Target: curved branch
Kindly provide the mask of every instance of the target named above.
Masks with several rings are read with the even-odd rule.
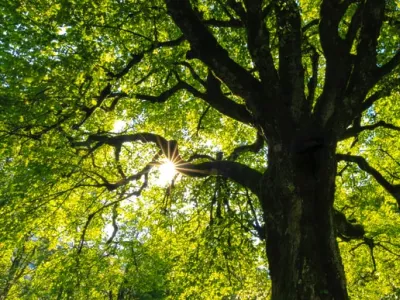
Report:
[[[182,160],[181,162],[176,164],[176,170],[182,174],[191,177],[205,177],[213,175],[221,176],[232,180],[236,182],[245,187],[249,188],[254,194],[259,195],[260,193],[260,185],[262,174],[259,172],[245,165],[236,162],[230,161],[217,161],[205,162],[197,164],[188,163]]]
[[[400,50],[398,50],[391,60],[390,60],[385,64],[381,67],[376,70],[375,77],[375,81],[378,81],[383,77],[391,72],[397,67],[400,65]]]
[[[184,81],[180,81],[169,89],[156,96],[141,94],[134,94],[135,97],[142,100],[149,101],[153,103],[162,103],[166,101],[177,92],[181,90],[185,90],[191,93],[192,95],[201,99],[208,103],[209,105],[221,113],[240,122],[250,125],[252,124],[253,120],[252,116],[246,108],[246,106],[235,102],[224,95],[223,95],[221,91],[210,86],[209,82],[207,82],[208,86],[207,93],[203,93],[199,91],[195,88]]]
[[[337,160],[342,161],[340,160],[356,163],[359,167],[359,168],[374,177],[377,182],[388,192],[394,197],[400,208],[400,184],[395,184],[397,185],[392,184],[383,177],[381,173],[371,166],[368,163],[363,157],[359,156],[355,156],[347,154],[336,154]]]
[[[311,106],[305,101],[304,88],[304,69],[302,63],[302,49],[301,51],[302,41],[301,24],[300,9],[295,0],[289,1],[275,1],[275,12],[277,23],[277,31],[279,39],[279,78],[281,94],[290,105],[292,109],[292,116],[299,122],[303,114],[311,113]]]
[[[364,131],[369,130],[373,130],[380,127],[390,129],[397,131],[400,131],[400,127],[394,125],[389,123],[387,123],[384,121],[380,121],[374,124],[356,127],[352,127],[346,130],[340,140],[343,140],[348,138],[357,136],[359,134]]]
[[[213,70],[219,78],[221,78],[232,91],[247,101],[258,98],[262,87],[257,79],[256,79],[241,66],[230,58],[227,51],[221,46],[207,28],[205,24],[201,21],[193,10],[188,0],[166,0],[168,13],[183,33],[186,38],[190,43],[191,47],[190,55],[194,58],[198,58]]]
[[[311,21],[303,26],[302,31],[303,34],[314,26],[318,25],[320,21],[319,19],[315,19]]]
[[[228,159],[233,161],[237,159],[241,153],[247,152],[251,152],[255,153],[259,152],[262,148],[264,144],[264,140],[263,136],[259,133],[257,133],[257,137],[255,142],[253,144],[247,145],[238,146],[238,147],[234,149],[234,150],[231,154]]]
[[[368,72],[376,68],[378,39],[382,25],[385,7],[385,1],[366,0],[365,2],[360,16],[356,13],[353,19],[360,17],[362,18],[360,25],[359,39],[357,47],[356,68],[361,72]],[[361,73],[358,73],[357,76],[360,77]]]
[[[334,223],[337,235],[344,240],[347,241],[354,239],[360,239],[364,237],[365,231],[364,227],[362,225],[353,223],[347,220],[346,216],[341,212],[335,209],[334,212]]]
[[[375,102],[385,97],[387,97],[391,95],[391,93],[390,89],[382,89],[376,92],[366,99],[365,100],[361,105],[361,112],[366,110],[372,106]]]
[[[346,52],[346,44],[344,40],[340,37],[338,32],[339,24],[348,7],[355,0],[346,0],[341,2],[334,0],[323,0],[321,6],[320,15],[321,13],[321,18],[319,24],[320,39],[322,48],[327,59],[331,59],[335,60],[339,51],[339,53]]]
[[[73,146],[84,146],[90,148],[93,143],[97,148],[105,144],[115,147],[120,147],[123,143],[132,142],[154,143],[167,158],[175,163],[177,171],[184,175],[191,177],[205,177],[213,175],[218,175],[232,180],[248,188],[254,193],[259,195],[260,187],[261,173],[245,165],[231,161],[214,161],[195,164],[188,162],[181,158],[178,149],[177,142],[172,140],[170,142],[160,135],[149,133],[139,133],[135,134],[115,136],[91,135],[86,141],[73,143]],[[135,180],[148,173],[153,164],[149,164],[140,172],[123,179],[116,183],[112,184],[103,179],[105,183],[101,186],[106,186],[110,191],[129,182]]]
[[[270,33],[266,27],[265,18],[262,8],[262,1],[245,1],[247,12],[246,26],[247,32],[247,39],[249,50],[256,67],[259,71],[262,82],[267,83],[270,87],[267,91],[269,98],[274,99],[278,88],[278,74],[275,68],[273,58],[269,47],[270,41]],[[271,5],[268,5],[265,11],[266,15],[270,11]]]

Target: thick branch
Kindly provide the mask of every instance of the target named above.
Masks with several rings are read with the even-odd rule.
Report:
[[[375,178],[375,180],[391,194],[396,200],[400,208],[400,186],[399,184],[395,185],[392,184],[385,179],[376,169],[369,165],[367,161],[363,157],[359,156],[355,156],[347,154],[337,154],[336,156],[339,162],[340,160],[356,163],[359,167],[362,170],[366,172]]]
[[[245,165],[231,161],[216,161],[194,164],[184,160],[180,156],[176,141],[169,141],[160,135],[149,133],[138,133],[136,134],[122,135],[116,136],[94,135],[89,136],[86,141],[73,143],[73,146],[79,147],[80,146],[91,148],[93,143],[95,148],[98,148],[102,145],[106,144],[115,147],[120,147],[124,143],[133,142],[154,143],[167,158],[175,163],[177,171],[187,176],[194,177],[205,177],[213,175],[218,175],[232,180],[248,188],[255,194],[259,194],[261,173]],[[102,178],[104,184],[107,188],[112,190],[133,180],[137,180],[142,176],[148,173],[151,164],[144,168],[141,172],[123,179],[115,184],[108,183],[106,179]]]
[[[310,22],[303,26],[302,31],[303,34],[307,31],[314,26],[318,25],[320,20],[319,19],[315,19],[311,21]]]
[[[316,50],[315,47],[311,46],[311,50],[312,54],[311,58],[312,68],[312,76],[309,80],[308,85],[307,83],[308,90],[308,94],[307,101],[311,106],[313,102],[315,97],[315,93],[318,82],[318,75],[319,59],[319,55]]]
[[[340,21],[348,7],[352,2],[352,0],[345,0],[339,3],[337,0],[323,0],[320,11],[321,15],[319,26],[319,33],[321,45],[326,59],[325,81],[322,93],[315,105],[314,112],[316,123],[325,126],[332,126],[335,130],[341,130],[341,126],[350,118],[349,114],[349,109],[344,109],[342,101],[345,97],[346,89],[342,88],[347,86],[352,71],[353,61],[346,43],[339,35],[338,30]],[[338,122],[331,117],[336,116],[335,112],[340,110],[348,114],[341,113],[341,118],[346,119],[342,122]],[[332,123],[334,125],[327,125]]]
[[[320,37],[321,44],[324,52],[327,59],[334,59],[339,54],[343,52],[347,52],[346,42],[340,37],[338,32],[339,24],[342,18],[348,7],[353,1],[351,0],[345,0],[340,3],[336,0],[323,0],[321,6],[321,17],[319,25]]]
[[[302,115],[311,113],[311,106],[305,101],[304,88],[304,69],[302,63],[302,54],[301,47],[302,41],[301,24],[301,20],[299,8],[295,1],[275,1],[275,11],[277,22],[277,28],[279,40],[279,69],[280,87],[281,95],[285,98],[284,101],[288,103],[291,107],[293,117],[296,121],[300,121]]]
[[[354,60],[354,68],[348,88],[349,92],[359,95],[365,95],[374,83],[374,74],[377,67],[377,49],[378,39],[384,16],[385,5],[385,1],[368,0],[363,4],[361,6],[361,13],[356,13],[353,18],[354,22],[351,23],[360,23],[360,27],[357,48],[357,54]],[[354,20],[361,17],[361,21]],[[348,30],[357,30],[351,28]]]
[[[390,61],[385,64],[381,67],[375,72],[375,81],[377,81],[394,70],[394,69],[400,65],[400,51],[399,49]]]
[[[334,223],[337,235],[342,238],[342,239],[347,241],[353,239],[360,239],[364,237],[365,231],[363,226],[362,225],[353,223],[348,221],[345,215],[341,212],[335,209],[334,212]]]
[[[257,133],[257,137],[256,141],[252,144],[239,146],[236,148],[234,150],[231,154],[228,159],[233,161],[237,159],[238,158],[240,154],[247,152],[251,152],[255,153],[259,152],[262,148],[264,144],[264,140],[263,136],[259,133]]]
[[[380,127],[390,129],[397,131],[400,131],[400,127],[394,125],[389,123],[387,123],[384,121],[380,121],[374,124],[356,127],[352,127],[346,130],[344,134],[341,139],[342,140],[352,137],[356,136],[362,132],[368,130],[373,130]]]
[[[348,30],[346,34],[346,40],[347,46],[350,50],[352,46],[355,39],[357,35],[357,33],[361,25],[362,17],[362,13],[364,5],[363,4],[359,4],[359,5],[351,20]]]
[[[119,79],[121,78],[129,72],[131,68],[137,64],[143,59],[144,55],[144,53],[143,53],[136,55],[132,55],[132,58],[122,70],[116,74],[113,75],[114,78]]]
[[[247,12],[246,26],[247,32],[247,39],[249,50],[256,67],[259,71],[262,82],[268,85],[268,89],[265,91],[270,99],[274,99],[277,92],[278,84],[278,75],[275,67],[269,45],[270,43],[270,36],[266,26],[262,9],[262,1],[251,1],[245,1]]]
[[[225,20],[210,19],[202,21],[205,22],[203,23],[209,26],[222,27],[238,28],[242,28],[244,26],[242,22],[239,20],[235,19]]]
[[[385,5],[385,1],[366,0],[362,14],[362,19],[360,31],[360,35],[358,44],[357,49],[357,59],[361,69],[371,69],[376,67],[376,50],[381,28],[384,16]]]
[[[246,13],[241,3],[237,1],[233,0],[228,0],[227,3],[229,7],[233,9],[238,16],[239,16],[242,21],[247,21],[246,18]]]
[[[186,163],[184,162],[180,163],[176,166],[177,171],[187,176],[194,177],[206,177],[212,175],[218,175],[232,180],[238,183],[243,186],[248,188],[254,193],[259,196],[260,192],[260,182],[262,174],[259,172],[245,165],[236,162],[230,161],[213,161],[209,162],[205,162],[197,164]]]
[[[246,106],[235,102],[224,95],[222,93],[219,86],[220,82],[214,77],[215,80],[211,83],[210,82],[211,78],[209,74],[206,86],[207,84],[207,93],[203,93],[199,91],[192,86],[185,82],[180,81],[175,85],[169,89],[163,92],[157,96],[148,95],[144,94],[133,94],[139,99],[149,101],[153,103],[162,103],[166,101],[177,92],[181,90],[185,90],[208,103],[212,107],[221,113],[238,121],[249,125],[252,124],[252,117],[246,108]]]
[[[361,109],[360,113],[366,110],[372,106],[376,101],[388,96],[390,96],[391,92],[390,89],[383,89],[385,90],[380,90],[376,92],[366,99],[361,105]]]
[[[201,21],[193,10],[188,0],[166,0],[168,11],[174,21],[181,30],[186,38],[191,43],[191,56],[199,59],[212,69],[218,77],[222,79],[227,86],[237,95],[248,101],[258,97],[261,87],[260,83],[249,73],[242,67],[230,58],[227,51],[221,46],[207,28],[205,24]]]

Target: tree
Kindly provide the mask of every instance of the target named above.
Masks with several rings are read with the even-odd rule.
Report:
[[[389,274],[381,280],[376,270],[398,269],[399,246],[398,229],[400,198],[398,138],[399,122],[400,9],[398,1],[351,1],[323,0],[319,3],[308,1],[192,1],[184,0],[122,1],[37,1],[9,1],[1,8],[2,28],[0,47],[2,84],[0,96],[2,144],[2,245],[12,263],[1,287],[7,294],[26,271],[28,258],[37,257],[29,272],[48,282],[52,293],[60,298],[77,297],[130,299],[138,296],[139,289],[154,298],[161,288],[151,292],[132,278],[130,266],[172,275],[176,262],[173,252],[167,252],[144,237],[150,232],[161,240],[172,231],[183,236],[200,228],[203,235],[219,236],[209,242],[210,249],[230,250],[212,253],[229,261],[237,254],[247,261],[246,270],[252,270],[262,258],[257,252],[257,245],[250,233],[264,241],[269,269],[263,276],[272,282],[271,299],[349,299],[343,260],[352,292],[356,294],[362,284],[382,283],[379,296],[399,293],[399,274]],[[164,158],[173,161],[178,174],[163,194],[156,182],[156,170]],[[21,295],[40,295],[36,280],[29,279],[14,289]],[[134,255],[161,257],[156,264],[138,266]],[[362,248],[362,270],[349,262],[349,253]],[[133,220],[144,219],[150,207],[159,211],[153,222],[133,225]],[[203,251],[188,260],[188,266],[200,258],[205,263],[207,257]],[[45,273],[51,257],[55,275]],[[102,281],[88,275],[95,269]],[[337,242],[342,241],[342,258]],[[224,247],[214,248],[217,241]]]

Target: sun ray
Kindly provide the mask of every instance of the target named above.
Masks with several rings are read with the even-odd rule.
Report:
[[[177,172],[176,169],[175,164],[170,160],[167,159],[162,163],[158,166],[159,174],[158,183],[161,185],[165,185],[171,182],[174,178]]]

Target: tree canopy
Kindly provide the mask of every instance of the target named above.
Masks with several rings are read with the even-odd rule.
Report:
[[[266,212],[274,206],[263,201],[269,169],[286,162],[274,155],[284,152],[311,170],[310,180],[318,183],[317,149],[329,144],[335,153],[335,168],[327,170],[335,177],[333,212],[336,236],[346,275],[348,293],[352,299],[399,299],[400,292],[400,2],[396,0],[249,1],[221,0],[104,0],[100,1],[48,0],[17,1],[3,0],[0,10],[0,254],[0,299],[266,299],[271,297],[270,251],[266,257],[265,246],[275,242],[266,232],[273,217]],[[282,176],[279,185],[296,195],[306,190]],[[292,131],[299,134],[287,141],[284,137]],[[289,226],[285,230],[298,230]]]

